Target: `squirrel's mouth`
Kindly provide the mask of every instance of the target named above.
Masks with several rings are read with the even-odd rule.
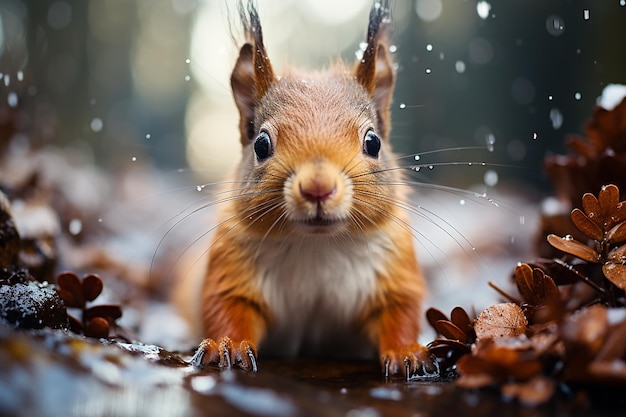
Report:
[[[301,222],[308,226],[323,227],[327,226],[331,226],[338,223],[338,220],[330,219],[317,215],[316,217],[309,219],[303,220],[305,221]]]
[[[331,233],[336,231],[342,228],[345,224],[345,220],[338,218],[331,218],[323,216],[319,214],[314,217],[299,220],[297,223],[304,227],[305,231],[315,233]]]

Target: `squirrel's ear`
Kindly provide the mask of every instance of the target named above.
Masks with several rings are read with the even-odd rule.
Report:
[[[395,83],[395,74],[393,62],[388,51],[388,41],[390,29],[390,19],[388,1],[374,2],[370,14],[367,37],[367,46],[363,53],[362,59],[356,63],[355,74],[357,80],[369,94],[375,107],[378,120],[378,133],[383,139],[387,139],[389,134],[391,121],[390,107]]]
[[[244,30],[248,41],[241,47],[239,55],[231,76],[231,86],[236,104],[240,114],[240,129],[242,145],[247,145],[255,136],[254,116],[256,108],[275,80],[274,73],[263,43],[262,31],[258,14],[252,1],[248,1],[247,12],[240,1],[239,6],[239,12]]]

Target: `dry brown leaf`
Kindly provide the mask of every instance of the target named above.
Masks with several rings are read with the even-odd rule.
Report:
[[[626,380],[626,362],[623,360],[615,359],[617,360],[592,362],[588,368],[590,374],[606,384],[609,383],[618,383],[622,386]]]
[[[619,203],[620,196],[618,187],[612,184],[601,187],[598,197],[598,200],[603,218],[610,225],[611,220],[611,215],[613,211]]]
[[[461,307],[457,306],[451,312],[451,321],[460,329],[465,333],[471,333],[473,330],[473,322],[465,310]]]
[[[526,382],[522,383],[516,383],[506,384],[502,386],[501,391],[504,397],[512,399],[516,399],[521,403],[528,406],[536,406],[545,403],[553,396],[555,388],[555,381],[543,375],[538,375]]]
[[[602,267],[602,271],[605,277],[609,280],[616,286],[620,289],[626,291],[626,265],[619,263],[621,264],[614,263],[608,260]]]
[[[594,361],[603,361],[608,362],[620,359],[626,359],[626,320],[621,320],[623,321],[611,325],[607,331],[608,335],[606,338],[602,347],[594,359]],[[625,312],[622,308],[620,312]]]
[[[525,333],[528,323],[521,308],[517,304],[511,303],[504,303],[491,306],[482,311],[476,320],[474,328],[478,339],[506,337],[514,337]]]
[[[547,299],[550,306],[558,306],[562,305],[560,292],[551,277],[547,275],[539,268],[531,268],[530,265],[524,263],[518,265],[515,270],[514,275],[515,281],[519,291],[524,301],[530,305],[537,307],[543,305]]]
[[[584,212],[577,208],[571,211],[571,219],[575,226],[583,233],[587,236],[593,239],[598,240],[602,240],[604,236],[602,228],[596,223],[591,219],[595,216],[588,217]]]
[[[570,236],[562,237],[552,234],[547,236],[548,242],[555,248],[569,254],[577,257],[583,260],[594,263],[599,263],[599,256],[597,252],[588,246],[581,243],[575,240]]]
[[[600,227],[604,226],[603,225],[603,218],[602,218],[600,205],[597,199],[593,194],[589,193],[585,193],[582,198],[582,203],[584,212]]]
[[[445,320],[441,320],[436,323],[436,328],[439,333],[445,337],[449,339],[456,340],[463,343],[467,343],[467,337],[465,333],[458,327],[453,323],[449,321]]]
[[[444,321],[448,320],[447,316],[442,312],[439,310],[435,308],[431,307],[426,312],[426,316],[427,320],[431,326],[432,327],[436,329],[436,323],[439,321]]]
[[[607,233],[606,238],[610,243],[615,244],[621,243],[626,241],[626,221],[623,221],[610,229]]]
[[[601,305],[595,305],[580,310],[566,319],[561,327],[562,337],[570,346],[578,346],[583,348],[591,357],[595,356],[602,346],[608,328],[607,309]]]
[[[478,373],[476,374],[463,374],[455,381],[456,385],[462,388],[471,389],[481,388],[489,386],[496,382],[493,377],[486,373]],[[462,357],[459,362],[464,358]]]

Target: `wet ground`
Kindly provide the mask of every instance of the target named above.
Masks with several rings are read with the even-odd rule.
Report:
[[[104,342],[82,338],[60,330],[46,330],[18,332],[0,324],[0,415],[23,416],[234,416],[335,416],[358,417],[397,416],[418,417],[435,416],[563,416],[567,415],[606,416],[618,415],[626,403],[614,400],[619,393],[604,392],[602,398],[592,399],[564,390],[549,403],[535,408],[524,406],[501,397],[499,393],[487,390],[475,391],[457,388],[452,381],[387,381],[382,377],[377,363],[366,361],[276,360],[260,360],[260,372],[251,374],[240,371],[219,372],[216,368],[200,371],[186,365],[184,361],[188,356],[169,353],[155,346]]]

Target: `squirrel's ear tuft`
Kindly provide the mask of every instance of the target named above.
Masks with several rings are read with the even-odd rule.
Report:
[[[391,27],[389,0],[375,0],[370,13],[367,37],[367,46],[363,53],[362,59],[356,63],[355,72],[356,79],[370,95],[375,106],[378,119],[378,133],[384,139],[388,138],[391,119],[390,108],[395,80],[395,73],[393,63],[388,50]]]
[[[246,37],[246,43],[241,47],[239,55],[231,76],[231,86],[236,104],[240,114],[240,122],[241,140],[244,147],[255,136],[254,127],[254,116],[256,107],[267,92],[275,79],[273,70],[265,49],[259,16],[252,0],[248,0],[247,9],[240,0],[238,4],[240,18]]]

